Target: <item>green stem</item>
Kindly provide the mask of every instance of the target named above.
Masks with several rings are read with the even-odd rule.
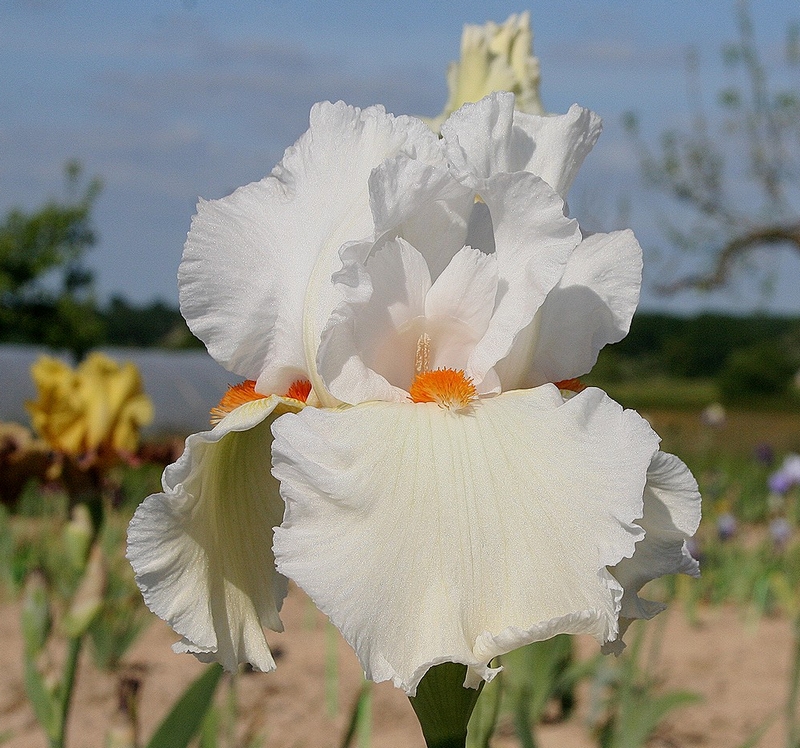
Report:
[[[57,726],[57,734],[50,738],[50,748],[64,748],[66,739],[66,731],[72,694],[76,675],[79,656],[84,636],[69,638],[67,654],[60,686],[59,715]]]
[[[338,632],[336,628],[330,621],[326,621],[325,626],[325,675],[324,679],[325,691],[325,700],[327,716],[333,718],[337,715],[339,710],[338,693],[338,683],[339,679],[338,668]]]
[[[520,741],[521,748],[537,748],[537,746],[532,732],[531,719],[529,706],[531,697],[527,689],[521,689],[516,708],[514,718],[517,735]]]
[[[447,662],[435,666],[428,670],[418,686],[416,696],[408,697],[420,723],[428,748],[465,748],[468,723],[482,688],[475,689],[465,688],[463,684],[466,674],[466,666]]]
[[[236,725],[238,710],[238,686],[239,670],[228,675],[228,688],[224,724],[224,739],[226,748],[236,748]]]
[[[366,681],[363,698],[359,700],[357,716],[357,723],[356,730],[358,737],[358,748],[368,748],[371,746],[372,726],[372,684]]]

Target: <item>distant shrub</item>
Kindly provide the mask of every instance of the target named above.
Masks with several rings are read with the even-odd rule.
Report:
[[[787,393],[797,368],[797,363],[784,345],[775,340],[761,342],[732,352],[727,358],[717,378],[717,382],[722,399],[727,402],[740,402],[747,399],[780,395]]]

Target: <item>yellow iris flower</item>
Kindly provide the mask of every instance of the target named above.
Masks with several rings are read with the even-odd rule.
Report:
[[[143,391],[140,373],[133,363],[119,364],[102,353],[94,353],[74,369],[57,359],[43,355],[31,368],[31,374],[37,388],[38,400],[26,403],[35,430],[55,451],[74,457],[88,458],[91,463],[113,460],[120,456],[134,454],[138,445],[140,428],[152,422],[153,409],[151,400]]]

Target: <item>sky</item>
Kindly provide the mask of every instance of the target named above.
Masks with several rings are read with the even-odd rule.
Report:
[[[30,210],[63,192],[63,164],[74,158],[105,183],[94,214],[99,240],[88,257],[101,301],[117,293],[138,304],[155,300],[177,303],[176,271],[197,198],[221,198],[240,185],[263,178],[307,127],[309,110],[314,101],[340,99],[360,107],[378,103],[398,114],[438,115],[447,97],[445,72],[448,61],[458,58],[462,24],[504,20],[512,13],[529,9],[542,71],[542,101],[549,112],[565,112],[574,101],[597,111],[605,121],[604,135],[587,160],[570,195],[570,210],[582,223],[600,231],[630,225],[647,251],[642,307],[689,313],[707,309],[795,313],[799,312],[800,260],[787,251],[754,259],[758,273],[747,273],[722,294],[702,295],[691,292],[664,299],[653,290],[673,253],[662,229],[674,207],[643,184],[636,151],[620,124],[624,112],[636,112],[644,138],[655,145],[664,130],[689,127],[685,55],[690,46],[700,51],[700,82],[709,101],[727,81],[720,46],[736,39],[734,0],[538,0],[529,6],[492,0],[452,2],[413,0],[397,3],[358,0],[147,0],[1,0],[0,19],[0,213],[16,207]],[[751,0],[757,38],[768,64],[778,64],[788,22],[800,20],[797,0]]]

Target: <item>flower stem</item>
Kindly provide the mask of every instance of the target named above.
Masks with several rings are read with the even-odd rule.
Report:
[[[80,651],[83,641],[83,635],[69,638],[66,660],[60,686],[59,717],[57,725],[57,734],[50,739],[50,748],[63,748],[65,744],[66,732],[72,694]]]
[[[460,664],[447,662],[432,667],[425,675],[418,686],[416,696],[409,698],[420,724],[428,748],[465,748],[468,722],[481,691],[480,687],[476,689],[465,688],[463,684],[466,674],[466,666]]]

